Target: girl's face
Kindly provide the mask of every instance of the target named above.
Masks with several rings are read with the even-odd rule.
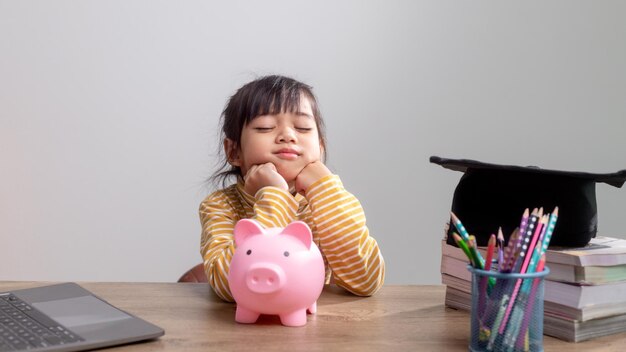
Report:
[[[308,99],[304,98],[300,102],[299,113],[284,112],[274,115],[262,115],[255,118],[245,125],[241,135],[240,146],[235,146],[233,141],[227,138],[225,142],[225,151],[231,165],[240,167],[243,177],[253,165],[264,164],[270,162],[274,164],[280,174],[290,185],[305,166],[312,162],[320,160],[323,152],[314,116]]]

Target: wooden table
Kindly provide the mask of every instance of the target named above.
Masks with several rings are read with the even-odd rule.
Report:
[[[469,340],[469,313],[444,307],[445,286],[439,285],[427,286],[384,286],[375,296],[366,298],[354,296],[334,286],[326,287],[318,303],[318,314],[308,316],[307,326],[297,328],[281,326],[278,317],[262,316],[255,325],[238,324],[234,321],[235,305],[220,301],[212,292],[207,284],[173,283],[78,283],[99,296],[122,309],[162,327],[166,334],[157,340],[117,347],[118,351],[156,351],[160,350],[195,351],[390,351],[467,351]],[[626,332],[578,343],[570,343],[544,336],[544,351],[624,351],[626,347]],[[0,282],[0,292],[10,290],[51,284],[40,282]]]

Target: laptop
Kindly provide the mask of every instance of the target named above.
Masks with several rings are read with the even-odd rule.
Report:
[[[151,339],[164,335],[164,330],[159,327],[115,307],[75,283],[59,284],[0,293],[0,352],[9,351],[78,351],[106,347]]]

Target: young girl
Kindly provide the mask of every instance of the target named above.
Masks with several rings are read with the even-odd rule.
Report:
[[[202,226],[201,253],[208,282],[219,297],[227,301],[233,301],[227,282],[230,261],[235,248],[233,234],[234,226],[239,219],[254,219],[266,228],[283,227],[293,221],[300,220],[306,222],[312,230],[314,240],[323,255],[326,266],[326,283],[329,283],[332,275],[336,284],[357,295],[370,296],[383,285],[385,270],[384,262],[376,240],[369,235],[363,210],[358,200],[344,188],[338,176],[333,174],[322,162],[325,158],[325,139],[322,120],[316,99],[310,87],[293,79],[281,76],[267,76],[253,81],[240,88],[229,100],[222,115],[224,162],[221,169],[213,175],[213,181],[221,178],[224,185],[229,176],[236,176],[238,182],[206,197],[200,206],[199,212]]]

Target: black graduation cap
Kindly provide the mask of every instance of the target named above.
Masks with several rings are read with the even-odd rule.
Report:
[[[469,233],[475,235],[478,245],[486,246],[490,235],[496,233],[501,226],[507,241],[514,229],[519,226],[524,210],[543,207],[545,213],[552,212],[555,207],[559,207],[559,217],[550,244],[555,246],[572,247],[584,246],[596,235],[598,222],[595,186],[598,181],[620,188],[626,180],[626,170],[605,174],[549,170],[533,166],[523,167],[519,166],[491,164],[473,160],[461,159],[447,159],[431,155],[430,162],[451,170],[464,172],[455,190],[451,209],[459,218]],[[457,230],[451,224],[446,241],[453,245],[452,232]]]

